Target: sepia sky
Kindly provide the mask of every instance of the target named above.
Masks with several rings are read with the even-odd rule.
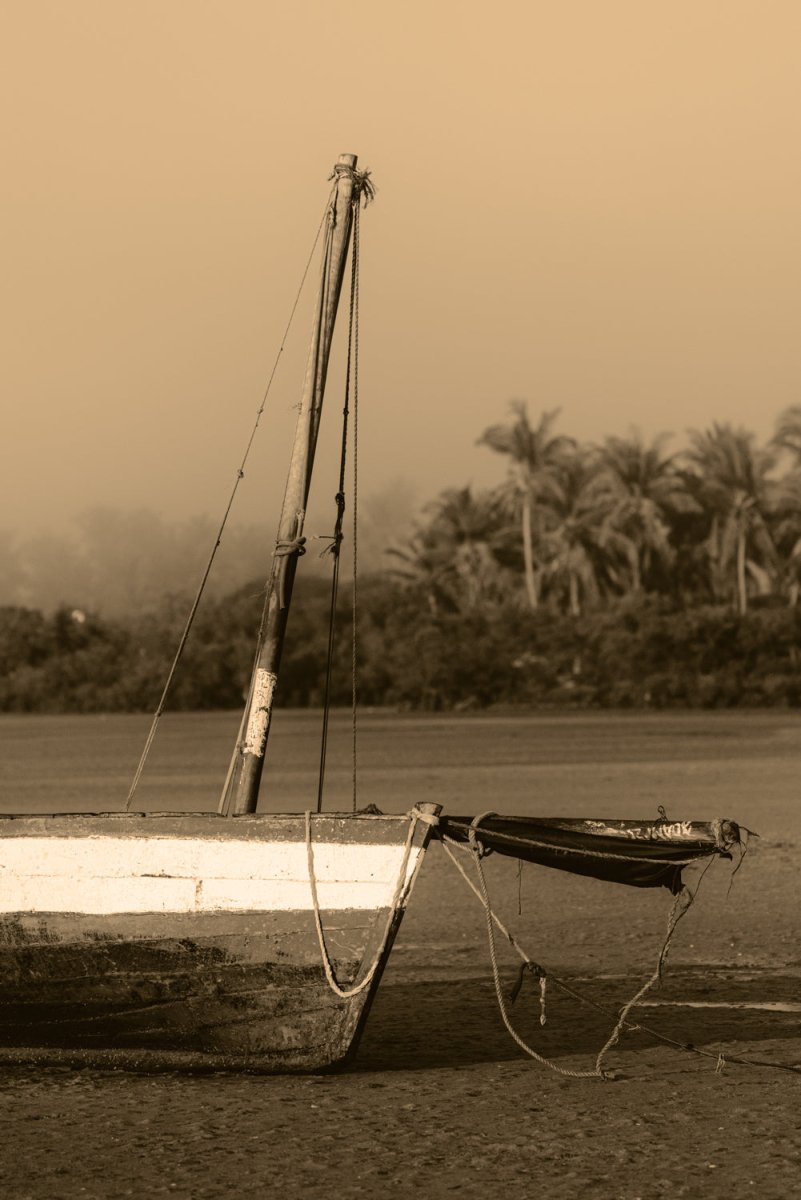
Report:
[[[2,125],[0,526],[20,533],[63,529],[88,506],[148,507],[175,519],[223,508],[327,197],[329,170],[340,152],[356,152],[378,182],[378,198],[362,217],[361,487],[367,496],[403,479],[425,500],[446,486],[497,482],[504,464],[474,442],[487,425],[504,418],[510,398],[528,398],[532,413],[561,406],[561,429],[587,441],[637,426],[647,434],[730,420],[768,436],[778,411],[801,400],[801,155],[801,6],[794,0],[500,0],[488,5],[465,0],[327,0],[2,0],[0,10],[0,121]],[[283,357],[245,488],[243,511],[251,519],[269,512],[282,480],[308,340],[308,302]],[[331,369],[321,489],[334,490],[333,448],[343,388],[340,358]]]

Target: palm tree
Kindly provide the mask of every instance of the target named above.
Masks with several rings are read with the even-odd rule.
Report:
[[[786,592],[790,606],[796,606],[801,595],[801,471],[793,470],[776,482],[770,515],[771,536],[777,553],[781,589]]]
[[[723,578],[733,569],[737,609],[742,616],[747,610],[749,573],[762,591],[768,587],[766,570],[775,569],[777,556],[768,521],[776,495],[776,485],[769,475],[775,464],[775,454],[770,450],[757,447],[753,433],[729,425],[716,423],[704,432],[690,431],[691,449],[685,454],[691,469],[684,475],[689,489],[709,516],[710,522],[707,552],[712,570]]]
[[[542,537],[546,554],[545,574],[550,583],[566,590],[568,611],[574,616],[580,616],[584,604],[597,600],[602,593],[622,587],[626,573],[632,570],[637,551],[631,539],[615,527],[613,519],[615,497],[610,489],[598,455],[576,452],[563,458],[549,481],[548,525]]]
[[[388,551],[399,562],[392,573],[407,582],[425,588],[430,610],[435,613],[444,607],[454,611],[462,611],[501,601],[508,590],[503,563],[508,540],[508,527],[502,494],[490,491],[474,494],[469,487],[447,489],[426,508],[430,516],[427,524],[420,524],[407,546]]]
[[[675,456],[663,454],[663,448],[671,435],[661,434],[646,446],[639,432],[633,432],[628,438],[608,437],[598,451],[599,461],[607,476],[612,507],[610,518],[615,527],[634,544],[636,552],[632,559],[632,590],[639,593],[656,563],[669,565],[675,554],[670,538],[670,514],[684,510],[693,503],[675,466]]]
[[[779,449],[788,451],[794,458],[797,466],[801,461],[801,405],[795,405],[789,407],[782,412],[776,422],[776,429],[771,444]]]
[[[487,428],[477,442],[509,457],[511,482],[520,507],[521,535],[526,589],[530,608],[537,609],[539,602],[539,584],[534,564],[532,524],[536,524],[537,541],[541,540],[541,523],[537,518],[537,509],[547,494],[552,473],[565,454],[575,447],[574,439],[563,435],[552,435],[552,429],[561,410],[556,409],[542,414],[536,427],[531,425],[525,401],[517,400],[510,405],[514,418],[510,424],[496,424]]]

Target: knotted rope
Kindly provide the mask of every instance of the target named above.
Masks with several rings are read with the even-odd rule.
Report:
[[[306,553],[306,538],[302,536],[289,539],[279,539],[276,543],[273,557],[278,560],[275,577],[279,606],[282,609],[286,607],[285,591],[286,575],[289,560],[292,555],[299,557]]]
[[[336,163],[329,180],[336,180],[342,175],[349,175],[353,183],[353,199],[357,202],[361,200],[365,208],[375,197],[377,189],[371,177],[371,171],[367,169],[360,170],[345,163]]]

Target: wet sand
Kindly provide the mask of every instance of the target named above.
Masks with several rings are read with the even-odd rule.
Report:
[[[787,713],[538,717],[395,718],[378,714],[363,718],[360,800],[396,812],[419,800],[438,800],[452,813],[499,811],[571,816],[654,817],[661,803],[674,818],[731,817],[760,833],[733,882],[729,865],[716,864],[703,881],[696,904],[676,932],[663,984],[637,1018],[667,1036],[703,1049],[708,1057],[668,1048],[646,1033],[627,1033],[608,1056],[613,1080],[565,1078],[524,1057],[501,1024],[492,983],[482,910],[437,845],[427,857],[354,1065],[341,1075],[303,1077],[141,1076],[98,1072],[5,1070],[0,1077],[0,1190],[10,1198],[152,1196],[190,1197],[439,1195],[593,1197],[781,1197],[801,1194],[801,1074],[725,1061],[728,1055],[801,1066],[801,978],[797,870],[801,833],[801,717]],[[532,957],[613,1014],[651,973],[662,939],[671,897],[527,866],[490,858],[486,872],[493,904]],[[7,811],[116,807],[147,723],[141,718],[11,718],[0,719],[0,806]],[[222,775],[233,722],[229,716],[174,717],[151,770],[144,801],[182,808],[214,804],[210,773]],[[549,988],[546,1027],[540,1027],[538,990],[528,981],[511,1013],[520,1034],[562,1068],[590,1069],[615,1020]],[[265,807],[306,808],[313,783],[314,714],[281,714],[277,720]],[[329,807],[348,804],[347,721],[341,720],[331,752]],[[505,988],[515,978],[517,959],[499,949]]]

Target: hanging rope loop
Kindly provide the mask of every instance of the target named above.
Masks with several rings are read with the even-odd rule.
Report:
[[[718,1069],[730,1063],[779,1070],[801,1075],[801,1066],[726,1054],[722,1065],[718,1053],[672,1038],[642,1022],[634,1022],[630,1017],[631,1010],[640,1003],[649,989],[658,981],[677,926],[694,901],[710,863],[705,867],[693,891],[686,886],[675,896],[668,915],[666,932],[655,971],[629,1002],[619,1012],[614,1013],[531,960],[510,931],[491,908],[480,858],[467,847],[440,832],[439,837],[444,851],[467,885],[485,909],[493,974],[500,1012],[508,1032],[525,1053],[557,1073],[571,1077],[609,1080],[617,1077],[617,1073],[604,1069],[603,1060],[623,1032],[641,1031],[673,1049],[718,1061]],[[530,970],[535,977],[540,971],[540,1024],[545,1024],[545,980],[576,1001],[604,1015],[615,1019],[614,1029],[596,1058],[595,1069],[588,1071],[571,1071],[538,1054],[522,1040],[511,1026],[501,988],[495,948],[494,929],[498,930],[521,959],[514,995],[516,999],[526,973]],[[474,858],[481,889],[473,883],[453,852],[454,849]]]
[[[613,1077],[604,1065],[607,1054],[615,1046],[624,1030],[638,1028],[629,1018],[629,1013],[661,978],[662,969],[668,954],[676,927],[693,903],[695,895],[685,884],[675,897],[668,916],[666,934],[655,969],[647,980],[619,1012],[614,1028],[596,1056],[594,1069],[574,1071],[563,1067],[542,1055],[525,1042],[511,1024],[502,990],[495,940],[495,927],[499,929],[522,958],[522,964],[510,998],[510,1004],[517,998],[526,972],[531,970],[539,982],[540,1026],[546,1025],[546,999],[547,973],[529,958],[496,916],[492,909],[482,863],[483,848],[476,838],[476,832],[481,822],[494,813],[485,813],[473,819],[470,829],[470,845],[468,851],[474,860],[480,888],[475,887],[462,870],[446,843],[457,844],[448,838],[442,838],[444,848],[484,907],[486,920],[489,950],[497,1001],[503,1023],[515,1043],[529,1056],[559,1074],[575,1078],[598,1078],[605,1080]]]
[[[308,873],[312,902],[314,920],[325,978],[332,992],[341,999],[346,1000],[355,997],[371,985],[381,964],[398,908],[402,905],[405,893],[410,889],[416,873],[416,869],[409,873],[409,866],[416,828],[421,815],[415,806],[408,815],[409,824],[398,874],[384,929],[371,965],[360,981],[349,988],[343,988],[336,977],[328,950],[322,925],[321,910],[314,863],[314,853],[312,841],[312,812],[305,811],[305,833]],[[417,867],[423,861],[421,855]]]
[[[492,909],[482,863],[483,854],[474,832],[482,820],[491,814],[485,813],[475,818],[471,826],[472,840],[468,852],[474,860],[480,890],[475,887],[465,874],[464,877],[477,895],[485,910],[489,950],[497,1002],[502,1020],[510,1036],[525,1054],[546,1066],[558,1074],[573,1078],[606,1078],[606,1074],[602,1068],[600,1054],[593,1070],[573,1070],[563,1067],[542,1055],[528,1044],[512,1026],[502,988],[495,939],[495,925],[499,927],[515,947],[522,958],[526,971],[531,960],[520,948],[495,915]],[[461,869],[447,846],[444,847],[459,870]],[[545,1008],[541,1007],[541,1021]],[[541,1006],[543,1002],[543,995],[541,991]]]

